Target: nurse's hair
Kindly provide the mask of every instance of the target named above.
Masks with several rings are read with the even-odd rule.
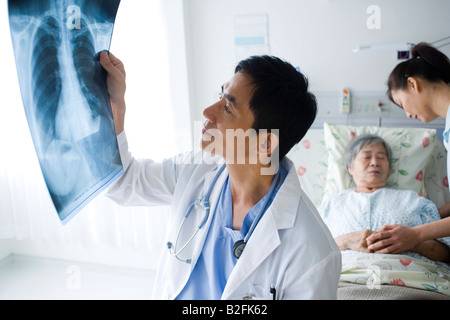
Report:
[[[291,148],[301,140],[314,122],[317,112],[317,102],[315,97],[308,89],[308,79],[300,72],[289,63],[276,57],[265,55],[263,56],[253,56],[239,62],[235,69],[235,73],[242,72],[252,77],[254,87],[249,104],[254,117],[253,129],[258,130],[264,129],[269,132],[274,129],[279,130],[279,144],[278,148],[279,158],[280,162]]]
[[[354,160],[356,156],[364,147],[368,146],[372,146],[380,143],[384,146],[389,163],[389,167],[391,167],[392,151],[390,147],[385,140],[380,137],[376,135],[370,134],[363,134],[353,138],[349,143],[346,149],[344,156],[345,166],[348,172],[348,168],[352,168]]]
[[[413,47],[411,53],[412,57],[408,60],[402,62],[396,66],[389,76],[387,84],[388,88],[387,94],[389,98],[393,103],[392,92],[394,90],[403,90],[407,88],[407,79],[410,77],[417,77],[432,83],[438,83],[442,81],[450,86],[450,62],[447,56],[435,48],[428,44],[422,42]]]

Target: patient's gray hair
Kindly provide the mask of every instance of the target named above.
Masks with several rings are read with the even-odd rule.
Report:
[[[368,145],[371,146],[381,143],[384,146],[389,163],[389,167],[391,166],[392,152],[390,147],[385,140],[378,136],[373,134],[362,134],[364,135],[357,136],[351,140],[345,152],[344,156],[345,166],[347,170],[353,166],[353,162],[356,156],[361,150],[364,147]]]

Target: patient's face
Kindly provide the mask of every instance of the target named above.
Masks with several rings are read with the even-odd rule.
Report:
[[[369,144],[362,148],[358,154],[355,157],[352,168],[349,168],[349,172],[352,176],[355,183],[357,192],[372,192],[386,185],[389,172],[389,162],[386,151],[383,144],[379,143],[371,146]]]

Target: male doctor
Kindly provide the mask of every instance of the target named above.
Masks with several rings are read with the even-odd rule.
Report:
[[[155,283],[154,298],[159,299],[335,299],[341,267],[341,255],[330,233],[311,202],[302,190],[293,163],[285,156],[292,147],[301,140],[315,119],[317,110],[315,97],[308,91],[308,83],[304,76],[288,63],[271,56],[252,57],[239,63],[232,78],[222,86],[221,98],[202,112],[206,119],[202,132],[201,150],[156,163],[149,160],[136,160],[130,155],[124,130],[125,102],[125,71],[122,62],[111,53],[102,52],[99,60],[108,73],[107,82],[118,138],[120,153],[126,173],[109,188],[108,195],[121,205],[171,205],[171,212],[165,250],[162,255]],[[241,138],[242,133],[245,143],[234,143]]]

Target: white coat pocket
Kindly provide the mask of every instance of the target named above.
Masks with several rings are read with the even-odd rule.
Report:
[[[269,286],[265,286],[257,284],[254,284],[248,291],[244,297],[242,298],[245,300],[273,300],[273,295],[271,292],[271,287]]]

